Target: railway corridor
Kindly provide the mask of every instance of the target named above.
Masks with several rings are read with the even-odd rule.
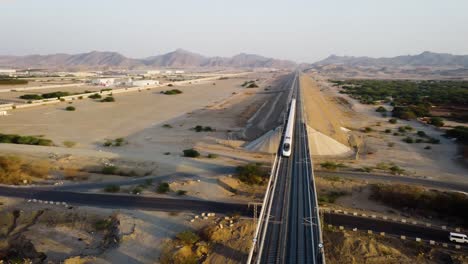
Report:
[[[272,176],[271,199],[265,204],[266,210],[263,236],[259,237],[259,243],[257,263],[323,263],[322,244],[318,211],[312,167],[309,153],[306,127],[304,121],[300,94],[298,74],[294,74],[292,85],[292,97],[297,99],[294,126],[292,152],[289,157],[279,157],[276,172]]]

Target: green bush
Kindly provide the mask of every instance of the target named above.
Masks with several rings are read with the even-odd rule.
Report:
[[[166,95],[173,95],[182,94],[183,92],[181,90],[177,89],[171,89],[173,90],[169,90],[162,92],[162,93]]]
[[[253,81],[246,81],[240,86],[244,87],[249,88],[254,88],[258,87],[255,83],[255,81],[251,80]],[[249,86],[254,85],[251,87]]]
[[[195,158],[200,156],[200,153],[194,149],[185,149],[187,150],[183,150],[183,153],[184,157],[188,157]]]
[[[124,138],[118,138],[114,140],[105,139],[107,140],[103,143],[103,146],[107,147],[114,146],[122,146],[122,145],[127,143]]]
[[[387,110],[385,107],[381,106],[379,106],[376,110],[376,112],[384,113],[388,111]]]
[[[99,101],[102,102],[115,102],[115,101],[114,97],[110,96],[107,96],[107,97]]]
[[[413,143],[414,143],[414,139],[411,137],[407,137],[401,140],[403,141],[410,144]]]
[[[65,92],[57,91],[58,92],[45,93],[41,95],[42,97],[47,99],[52,98],[58,98],[66,96],[69,96],[70,94],[69,92]]]
[[[206,126],[204,127],[200,125],[198,125],[194,127],[193,130],[195,130],[197,132],[212,132],[215,130],[209,126]]]
[[[95,229],[100,231],[107,230],[111,227],[112,224],[112,220],[110,219],[107,219],[103,220],[99,220],[95,222]]]
[[[391,132],[391,129],[385,129],[385,131],[384,132],[388,134],[392,133]]]
[[[41,94],[27,94],[20,96],[21,99],[32,100],[38,100],[45,99],[58,98],[71,95],[69,94],[71,93],[58,91],[56,92],[47,93]]]
[[[372,132],[374,130],[370,127],[365,127],[363,130],[363,132],[368,133]]]
[[[42,137],[30,136],[22,136],[15,134],[0,134],[0,143],[20,144],[31,145],[52,146],[53,144],[52,140],[41,138]]]
[[[117,174],[118,168],[117,166],[104,166],[102,169],[101,173],[104,174],[108,175],[112,175]]]
[[[347,195],[347,193],[343,191],[331,191],[324,194],[319,194],[318,197],[318,201],[321,203],[335,203],[336,200],[340,197]]]
[[[169,124],[164,124],[163,127],[166,128],[171,128],[173,127]]]
[[[63,144],[65,147],[70,148],[74,147],[76,144],[76,142],[70,141],[64,141]]]
[[[185,190],[178,190],[176,193],[177,195],[182,196],[186,194],[188,192]]]
[[[394,165],[390,167],[389,170],[392,174],[397,175],[401,175],[405,173],[405,170],[396,165]]]
[[[325,162],[324,162],[320,164],[321,167],[325,169],[332,170],[336,170],[340,168],[345,168],[346,166],[342,163],[337,163],[329,161]]]
[[[262,184],[265,180],[267,178],[268,174],[262,167],[260,163],[249,163],[249,164],[242,166],[238,166],[237,168],[238,176],[239,180],[250,185],[257,185]]]
[[[211,154],[211,153],[207,155],[208,158],[213,159],[217,158],[219,156],[216,154]]]
[[[115,140],[115,146],[120,146],[125,143],[125,142],[124,138],[118,138],[116,139]]]
[[[143,188],[139,186],[135,187],[132,191],[132,194],[141,194],[143,190]]]
[[[419,137],[427,137],[427,134],[423,131],[418,131],[417,134]]]
[[[10,78],[0,77],[0,85],[17,85],[28,84],[28,81],[26,80],[14,78]]]
[[[77,109],[73,106],[68,106],[64,109],[67,111],[74,111]]]
[[[158,193],[162,193],[160,194],[166,193],[170,191],[170,186],[167,182],[163,182],[159,184],[156,190],[157,192]]]
[[[245,87],[247,88],[258,88],[259,86],[254,82],[250,83],[250,84]]]
[[[430,118],[428,123],[437,127],[441,127],[444,126],[444,123],[442,118],[438,117],[432,117]]]
[[[19,98],[26,100],[40,100],[44,98],[40,95],[36,94],[24,94],[26,95],[21,95]]]
[[[88,98],[95,99],[101,99],[102,97],[100,94],[96,93],[95,94],[88,96]]]
[[[200,239],[200,237],[198,235],[191,231],[184,231],[176,235],[176,238],[184,244],[187,245],[192,245],[199,241]]]
[[[371,167],[366,166],[361,168],[360,167],[359,171],[369,173],[373,171],[373,168]]]
[[[120,186],[116,185],[107,185],[104,189],[105,192],[115,193],[120,191]]]
[[[468,127],[464,126],[457,126],[454,128],[446,131],[446,136],[451,138],[455,138],[460,142],[464,144],[468,144]]]
[[[391,118],[390,120],[389,118],[389,123],[394,124],[398,123],[397,122],[397,119],[395,118]]]

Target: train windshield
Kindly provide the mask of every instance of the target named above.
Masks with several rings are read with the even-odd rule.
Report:
[[[289,151],[290,147],[290,144],[289,143],[285,143],[283,146],[284,151]]]

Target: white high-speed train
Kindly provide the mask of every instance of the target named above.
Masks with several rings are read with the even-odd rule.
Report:
[[[296,106],[296,99],[292,99],[291,102],[288,119],[284,136],[282,148],[282,155],[285,157],[289,157],[291,154],[292,145],[295,120]]]

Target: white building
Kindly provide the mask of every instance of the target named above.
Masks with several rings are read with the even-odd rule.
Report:
[[[16,74],[16,70],[12,69],[0,69],[0,75],[13,76]]]
[[[176,69],[175,74],[183,74],[186,72],[182,70],[177,70]]]
[[[115,78],[100,78],[98,79],[93,79],[92,82],[93,84],[101,86],[110,86],[114,85],[115,82]]]
[[[167,70],[166,69],[165,74],[173,74],[173,71],[171,70]]]
[[[155,80],[134,80],[132,83],[133,86],[137,86],[138,87],[154,85],[159,85],[159,81]]]
[[[130,78],[119,78],[121,79],[117,79],[114,81],[114,85],[123,86],[132,86],[133,80]]]
[[[161,71],[159,70],[149,70],[145,73],[148,75],[157,75],[161,73]]]
[[[7,115],[7,111],[0,111],[0,116],[6,116]]]
[[[74,75],[76,77],[92,77],[97,76],[97,73],[93,72],[71,72],[70,74]]]

